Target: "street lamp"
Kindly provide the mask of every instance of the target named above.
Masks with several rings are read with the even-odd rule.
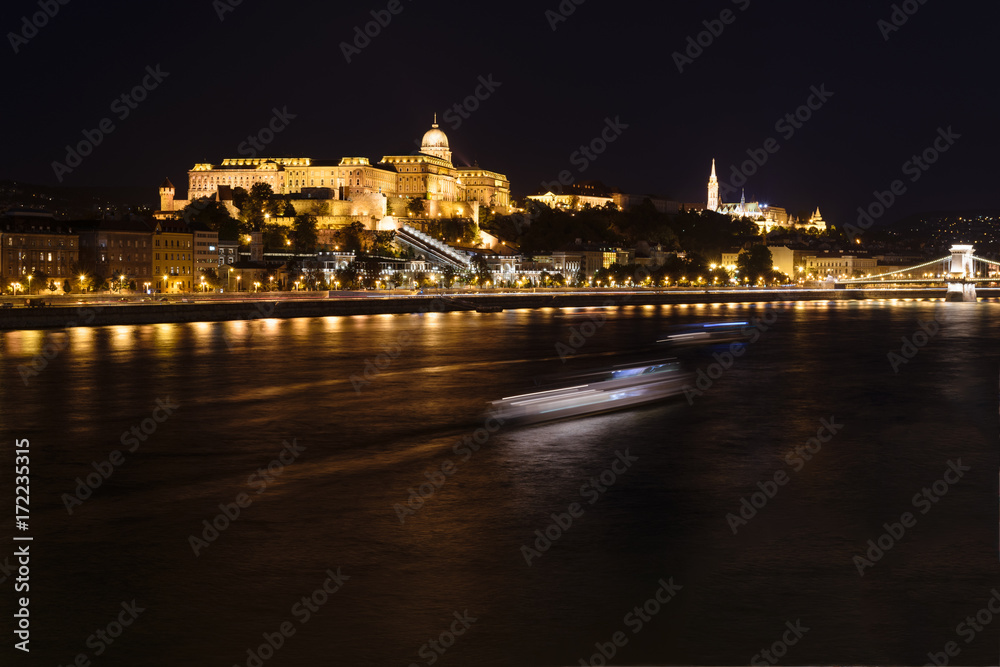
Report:
[[[84,285],[85,277],[87,277],[83,274],[82,273],[79,277],[81,292],[84,290]]]
[[[163,288],[164,292],[169,292],[168,276],[169,275],[165,274],[163,276]]]
[[[28,276],[27,274],[28,286],[28,290],[29,296],[31,293],[31,282],[33,278],[33,275],[29,274]]]
[[[241,275],[237,275],[236,279],[237,281],[237,291],[241,291]]]

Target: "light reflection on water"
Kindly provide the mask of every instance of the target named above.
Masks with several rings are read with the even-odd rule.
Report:
[[[442,660],[442,664],[574,664],[621,626],[622,613],[648,598],[658,576],[673,577],[687,588],[622,655],[623,662],[744,664],[788,619],[807,618],[815,629],[797,649],[794,663],[869,662],[914,663],[950,638],[955,622],[980,607],[979,553],[995,550],[995,438],[998,304],[863,301],[597,307],[593,308],[150,325],[2,333],[4,447],[16,436],[32,438],[39,564],[39,594],[68,604],[41,606],[39,622],[52,629],[40,657],[64,663],[122,599],[148,600],[151,616],[113,648],[118,664],[232,664],[287,616],[291,602],[321,584],[324,569],[341,566],[355,578],[282,651],[283,664],[323,664],[334,654],[344,663],[410,664],[421,644],[442,632],[452,611],[468,608],[482,620]],[[684,322],[757,318],[772,309],[778,320],[700,397],[580,420],[521,428],[503,427],[468,457],[461,440],[483,426],[486,401],[533,388],[535,379],[607,362],[608,352],[653,341],[668,327]],[[939,476],[945,460],[960,456],[976,470],[863,580],[853,569],[850,556],[908,506],[913,493]],[[847,426],[738,536],[731,533],[724,517],[815,433],[819,420],[834,414]],[[247,479],[295,437],[307,448],[201,556],[192,556],[187,537],[247,487]],[[182,406],[70,517],[59,499],[120,444],[121,434],[150,415],[158,399],[170,396]],[[584,502],[585,515],[529,568],[519,550],[572,502]],[[918,325],[944,313],[950,320],[911,362],[894,374],[886,358]],[[591,506],[579,489],[626,448],[639,460]],[[395,510],[446,461],[456,470],[401,524]],[[571,330],[599,313],[608,319],[564,365],[555,347]],[[358,388],[351,381],[406,332],[410,338],[399,354]],[[68,345],[24,384],[17,370],[55,339]],[[991,496],[989,533],[980,528],[979,491]],[[687,360],[691,370],[709,367],[716,349]],[[989,641],[962,654],[971,665]],[[953,567],[955,552],[967,560],[960,572]]]

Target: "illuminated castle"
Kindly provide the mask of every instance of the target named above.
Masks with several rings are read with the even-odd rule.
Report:
[[[708,183],[708,189],[707,210],[713,211],[735,218],[747,218],[756,223],[761,232],[769,232],[774,228],[796,229],[819,232],[826,232],[827,224],[823,219],[818,207],[813,215],[805,222],[788,215],[787,211],[781,207],[771,206],[754,201],[748,203],[745,199],[745,192],[741,194],[740,203],[722,203],[719,194],[719,184],[716,172],[715,160],[713,158],[710,177]]]
[[[231,191],[238,187],[249,191],[254,184],[267,183],[275,194],[323,200],[358,201],[367,198],[414,198],[436,202],[467,202],[503,210],[510,205],[510,183],[505,175],[478,167],[456,167],[452,162],[452,154],[446,134],[439,128],[435,113],[434,124],[424,135],[419,151],[409,155],[386,155],[374,166],[367,157],[344,157],[338,160],[316,160],[309,158],[227,158],[218,165],[209,163],[197,164],[189,171],[188,200],[176,200],[173,186],[166,183],[160,188],[162,216],[179,211],[195,199],[208,198],[224,201],[231,198]]]

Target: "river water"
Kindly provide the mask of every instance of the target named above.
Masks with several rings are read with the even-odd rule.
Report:
[[[958,664],[996,664],[1000,618],[975,631],[958,624],[987,606],[997,575],[997,412],[1000,303],[865,302],[651,306],[150,325],[2,333],[2,495],[14,496],[14,439],[31,440],[30,548],[31,664],[68,665],[82,653],[96,665],[514,665],[600,664],[602,645],[614,664],[766,664],[765,648],[784,664],[850,663],[923,664],[952,640],[959,649]],[[486,402],[531,389],[536,379],[614,361],[616,352],[654,341],[679,323],[745,321],[766,317],[729,367],[726,348],[705,350],[685,360],[690,372],[703,371],[701,389],[671,402],[560,423],[523,427],[486,421]],[[0,598],[5,633],[15,608],[11,574]],[[880,538],[885,548],[858,560]],[[15,532],[9,519],[0,539]]]

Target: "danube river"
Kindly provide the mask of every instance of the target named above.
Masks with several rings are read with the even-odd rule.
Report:
[[[31,440],[31,664],[70,665],[81,654],[95,665],[567,665],[612,663],[801,664],[860,663],[923,664],[953,641],[952,664],[996,664],[1000,618],[973,628],[963,622],[986,607],[997,580],[997,412],[1000,303],[868,302],[645,306],[148,325],[2,333],[2,495],[12,506],[14,439]],[[615,352],[650,343],[681,323],[742,321],[768,320],[730,362],[729,346],[705,350],[684,362],[704,379],[686,399],[572,421],[529,427],[499,425],[482,414],[488,401],[533,389],[536,379],[613,362]],[[4,637],[12,644],[13,574],[0,573]],[[13,516],[0,534],[10,544]]]

